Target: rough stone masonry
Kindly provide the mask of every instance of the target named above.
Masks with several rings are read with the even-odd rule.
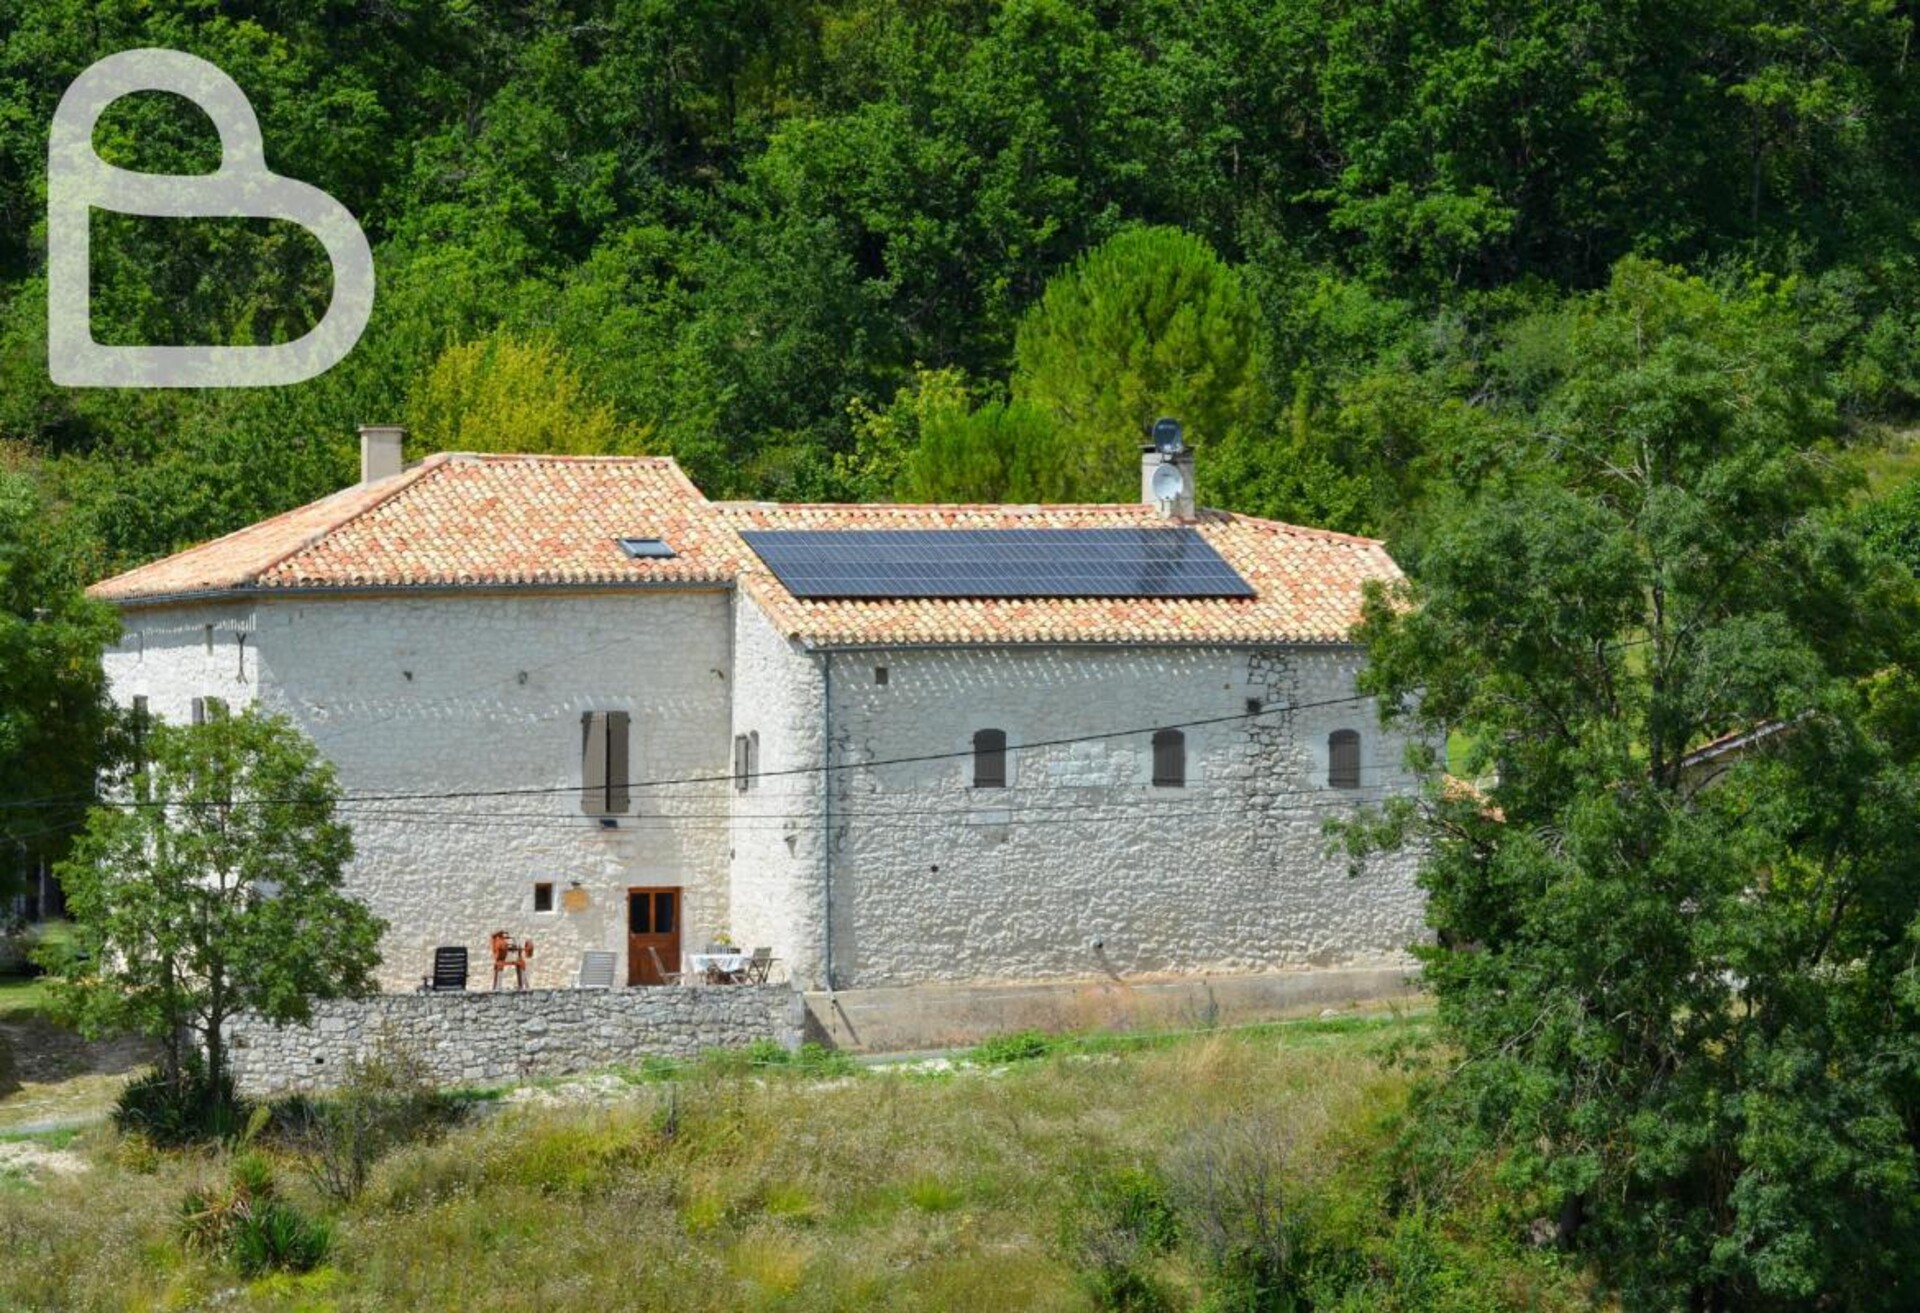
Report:
[[[804,1012],[800,996],[785,985],[594,990],[564,989],[490,992],[388,993],[366,999],[316,1003],[310,1026],[274,1026],[248,1016],[235,1020],[228,1032],[233,1072],[240,1091],[252,1095],[325,1090],[337,1084],[351,1059],[368,1057],[385,1045],[399,1045],[422,1060],[436,1082],[447,1085],[491,1083],[569,1074],[633,1062],[648,1056],[692,1057],[707,1049],[738,1048],[766,1039],[791,1050],[799,1045]]]

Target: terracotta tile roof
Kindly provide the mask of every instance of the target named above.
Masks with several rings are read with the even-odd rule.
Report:
[[[1205,598],[802,600],[794,597],[752,556],[741,583],[786,636],[817,647],[872,644],[1047,643],[1342,642],[1360,615],[1363,585],[1369,580],[1392,581],[1401,576],[1381,542],[1215,511],[1203,511],[1192,527],[1257,591],[1254,598]],[[969,506],[718,503],[717,512],[736,529],[920,529],[1156,527],[1167,523],[1154,508],[1141,505]]]
[[[1158,513],[1145,505],[985,506],[817,505],[708,502],[669,458],[439,455],[387,481],[358,487],[95,585],[93,595],[126,604],[244,589],[669,584],[739,585],[789,638],[816,646],[983,643],[1259,643],[1343,641],[1359,615],[1363,584],[1400,575],[1381,542],[1215,511],[1202,512],[1192,527],[1257,590],[1253,598],[800,600],[788,593],[737,536],[747,529],[1083,528],[1164,525]],[[663,537],[677,553],[672,559],[630,559],[616,541],[620,536]]]
[[[90,590],[95,596],[119,602],[234,589],[673,583],[732,583],[744,545],[711,515],[708,503],[673,461],[667,458],[440,455],[387,480],[359,486],[209,543],[101,582]],[[616,540],[623,536],[663,538],[677,553],[670,559],[630,558]]]

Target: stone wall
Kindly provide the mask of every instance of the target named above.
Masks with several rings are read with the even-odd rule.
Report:
[[[1407,948],[1424,934],[1423,898],[1413,878],[1417,853],[1390,854],[1351,879],[1343,858],[1329,853],[1324,823],[1418,786],[1404,765],[1405,738],[1382,732],[1372,700],[1357,696],[1358,648],[1062,647],[874,651],[833,653],[831,849],[833,985],[843,989],[1004,980],[1135,979],[1145,975],[1407,964]],[[973,788],[970,748],[975,731],[1001,728],[1011,744],[1059,742],[1008,752],[1006,788]],[[1153,784],[1152,729],[1185,725],[1186,779],[1180,788]],[[1357,730],[1362,742],[1362,788],[1336,789],[1328,784],[1328,737],[1337,730]]]
[[[389,923],[380,976],[388,990],[416,985],[438,945],[466,945],[478,969],[494,929],[536,941],[532,984],[555,987],[571,981],[586,950],[614,951],[626,980],[626,891],[633,886],[683,889],[683,944],[696,945],[729,926],[726,774],[729,766],[731,602],[726,591],[527,592],[261,598],[243,602],[128,608],[124,636],[104,657],[117,702],[147,696],[153,715],[184,722],[194,697],[222,696],[237,710],[251,700],[292,718],[334,765],[345,793],[386,799],[344,803],[338,815],[353,828],[356,851],[347,888]],[[631,812],[607,822],[583,812],[579,793],[583,712],[619,710],[631,715]],[[552,885],[551,908],[535,911],[535,885]]]
[[[758,736],[760,773],[745,790],[730,790],[732,939],[741,944],[771,946],[793,981],[821,982],[822,830],[825,799],[817,770],[823,760],[825,690],[820,660],[781,636],[754,603],[742,596],[736,601],[734,627],[733,733]]]
[[[707,1049],[743,1047],[767,1039],[791,1050],[799,1044],[804,1012],[801,997],[785,985],[595,990],[470,991],[458,993],[388,993],[365,1000],[317,1003],[310,1027],[277,1027],[246,1017],[235,1022],[229,1032],[232,1067],[241,1091],[255,1095],[330,1088],[338,1082],[348,1061],[394,1042],[424,1060],[436,1080],[447,1085],[492,1083],[581,1072],[637,1061],[647,1056],[692,1057]]]

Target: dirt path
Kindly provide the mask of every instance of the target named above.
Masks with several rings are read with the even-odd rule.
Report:
[[[87,1121],[105,1115],[126,1079],[153,1060],[156,1051],[151,1041],[124,1038],[91,1043],[30,1013],[0,1013],[0,1131]]]

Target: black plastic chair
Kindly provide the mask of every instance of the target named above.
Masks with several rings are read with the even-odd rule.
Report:
[[[435,949],[432,975],[424,986],[432,992],[455,991],[465,991],[468,974],[468,949],[463,946],[442,946]]]

